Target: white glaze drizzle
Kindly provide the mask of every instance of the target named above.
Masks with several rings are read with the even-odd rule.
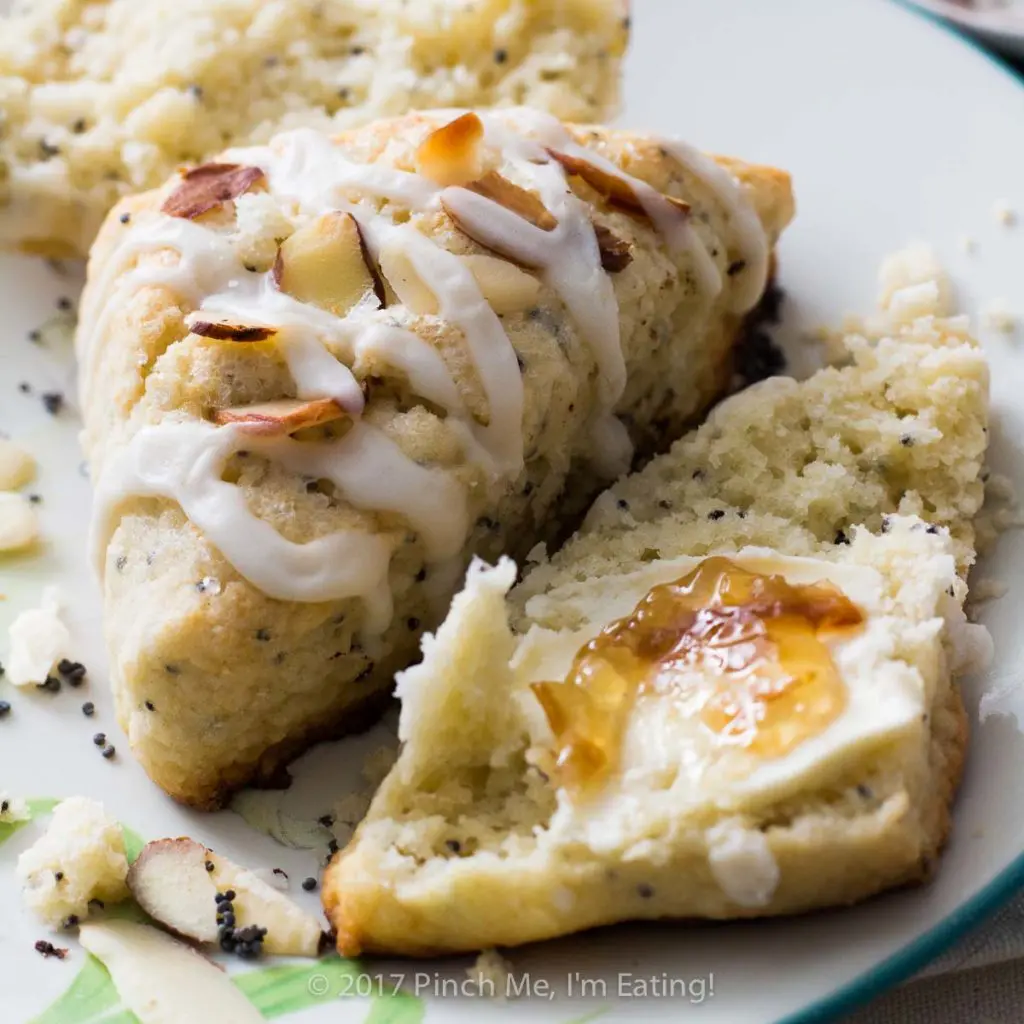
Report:
[[[538,269],[567,307],[599,365],[598,410],[592,425],[610,473],[623,471],[632,453],[627,434],[612,412],[626,385],[615,291],[603,269],[587,206],[571,193],[561,166],[546,156],[547,144],[587,160],[627,180],[672,249],[692,252],[704,286],[714,295],[722,288],[720,274],[696,235],[661,194],[575,142],[553,117],[517,112],[535,140],[490,115],[483,118],[489,143],[499,143],[508,173],[536,190],[558,225],[548,233],[466,189],[442,189],[418,175],[386,167],[351,162],[340,148],[316,132],[302,130],[281,135],[270,147],[235,151],[224,158],[263,168],[273,193],[291,199],[307,216],[344,208],[356,216],[372,253],[384,244],[397,245],[438,300],[440,317],[461,329],[487,399],[490,419],[482,425],[470,417],[445,362],[429,342],[375,315],[376,300],[366,302],[341,319],[280,292],[267,275],[244,270],[228,238],[193,222],[159,215],[141,215],[106,264],[82,318],[101,335],[121,302],[146,284],[166,287],[196,309],[187,322],[209,319],[272,327],[300,398],[332,397],[358,420],[343,438],[328,443],[256,438],[238,428],[175,420],[141,428],[106,469],[97,488],[95,551],[105,551],[118,505],[133,495],[157,495],[173,500],[245,578],[272,597],[298,602],[364,596],[376,629],[383,629],[390,615],[387,575],[392,542],[376,534],[346,531],[301,544],[290,542],[249,510],[241,489],[220,479],[226,459],[244,447],[295,473],[331,480],[354,508],[400,514],[421,537],[428,561],[453,565],[469,530],[466,491],[450,472],[418,466],[378,429],[359,421],[364,398],[352,370],[375,356],[404,374],[412,391],[442,407],[470,457],[497,479],[514,478],[522,468],[523,385],[512,343],[464,263],[411,227],[352,203],[355,195],[391,200],[415,212],[435,209],[442,201],[473,229],[474,236]],[[737,185],[732,184],[730,214],[740,232],[745,227]],[[129,268],[141,255],[164,250],[178,258]],[[81,360],[88,367],[93,347],[85,335],[78,339]]]
[[[369,621],[381,628],[391,617],[387,570],[393,541],[381,535],[352,531],[340,531],[304,544],[291,543],[271,525],[251,513],[242,489],[221,479],[226,462],[233,453],[251,446],[252,439],[235,427],[216,428],[202,421],[169,421],[159,425],[142,427],[117,459],[109,461],[96,488],[92,543],[93,557],[103,559],[119,505],[127,498],[151,496],[169,498],[178,504],[187,518],[240,574],[265,593],[277,599],[310,602],[360,596],[366,599]]]
[[[678,140],[666,140],[663,146],[673,158],[712,189],[726,210],[732,227],[737,237],[740,257],[746,265],[743,271],[734,278],[734,289],[731,307],[734,312],[743,313],[750,311],[758,302],[767,284],[770,270],[770,247],[760,219],[743,186],[732,174],[714,160],[688,144]]]

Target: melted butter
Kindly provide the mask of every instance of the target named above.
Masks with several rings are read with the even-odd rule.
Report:
[[[654,587],[627,617],[614,621],[578,652],[564,681],[532,684],[556,738],[557,761],[568,785],[580,785],[603,775],[614,764],[634,699],[644,693],[674,694],[695,709],[704,732],[718,745],[738,746],[761,758],[779,758],[832,723],[846,706],[846,690],[827,645],[863,625],[864,614],[832,583],[790,584],[783,576],[754,573],[723,557],[710,557],[678,581]]]

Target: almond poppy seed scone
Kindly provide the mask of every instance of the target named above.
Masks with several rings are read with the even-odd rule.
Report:
[[[425,638],[423,663],[399,675],[402,752],[351,843],[333,861],[324,880],[324,901],[344,955],[372,952],[421,956],[536,941],[630,918],[748,918],[844,904],[929,876],[945,839],[968,734],[954,675],[984,659],[988,635],[962,615],[966,586],[959,570],[972,560],[969,519],[978,509],[987,417],[987,374],[983,357],[958,325],[926,318],[876,346],[854,342],[855,364],[802,382],[768,381],[730,399],[693,436],[600,499],[591,526],[512,590],[514,566],[476,567],[436,638]],[[868,494],[854,505],[833,504],[830,489],[855,490]],[[942,526],[896,510],[916,507],[942,516]],[[918,444],[899,444],[908,429]]]
[[[338,130],[416,109],[528,104],[568,120],[601,121],[613,113],[618,101],[619,65],[628,37],[627,0],[475,0],[455,5],[448,0],[17,0],[0,24],[0,245],[51,256],[84,255],[108,209],[123,195],[160,185],[180,164],[204,160],[231,145],[264,142],[280,130],[302,126]]]
[[[87,448],[97,489],[95,555],[104,572],[106,631],[118,710],[138,758],[161,787],[185,802],[212,807],[234,788],[267,773],[315,739],[355,725],[387,692],[394,672],[415,658],[421,629],[441,621],[471,553],[522,555],[551,533],[658,436],[667,442],[722,393],[731,375],[733,343],[767,283],[773,243],[793,212],[788,179],[781,171],[710,159],[680,145],[599,128],[567,129],[549,116],[521,110],[483,115],[423,114],[369,126],[335,139],[306,130],[283,135],[268,147],[234,151],[112,211],[93,252],[77,337]]]

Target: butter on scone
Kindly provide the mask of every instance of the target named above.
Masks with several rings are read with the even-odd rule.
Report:
[[[85,255],[106,212],[124,195],[158,186],[180,165],[205,160],[228,146],[265,142],[277,131],[303,126],[336,131],[417,109],[526,104],[570,120],[597,122],[614,115],[619,93],[619,68],[629,35],[627,0],[484,0],[455,4],[445,0],[84,0],[17,0],[0,22],[0,246],[51,256]]]
[[[984,660],[988,634],[965,621],[963,569],[972,561],[970,522],[982,500],[978,480],[986,445],[987,373],[984,360],[959,323],[926,317],[875,343],[853,341],[853,366],[822,371],[805,382],[767,381],[724,402],[704,426],[601,499],[581,533],[513,590],[514,565],[475,566],[438,635],[424,639],[424,662],[400,675],[402,752],[352,841],[334,860],[324,878],[324,901],[342,953],[379,952],[421,956],[526,943],[626,919],[758,917],[849,903],[929,876],[945,839],[968,736],[955,674]]]
[[[415,114],[332,138],[307,130],[283,134],[268,146],[232,151],[114,209],[93,250],[77,335],[86,444],[96,485],[95,556],[104,573],[105,626],[118,714],[144,767],[173,797],[209,807],[249,780],[267,774],[314,740],[352,727],[385,698],[395,672],[415,659],[421,630],[440,622],[471,554],[524,556],[536,543],[578,522],[592,497],[639,453],[663,448],[727,389],[743,322],[765,291],[775,240],[794,212],[788,177],[782,172],[704,156],[681,144],[597,127],[573,128],[534,111]]]

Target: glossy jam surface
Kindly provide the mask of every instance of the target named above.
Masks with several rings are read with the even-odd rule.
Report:
[[[863,624],[864,614],[832,583],[790,584],[783,576],[754,573],[723,557],[709,557],[682,579],[653,588],[628,616],[613,622],[578,652],[564,681],[532,684],[555,736],[558,765],[568,786],[580,785],[601,776],[614,764],[633,701],[643,693],[675,694],[699,719],[702,729],[718,743],[740,746],[763,758],[779,757],[821,731],[839,716],[846,704],[846,690],[827,643],[851,633]]]

